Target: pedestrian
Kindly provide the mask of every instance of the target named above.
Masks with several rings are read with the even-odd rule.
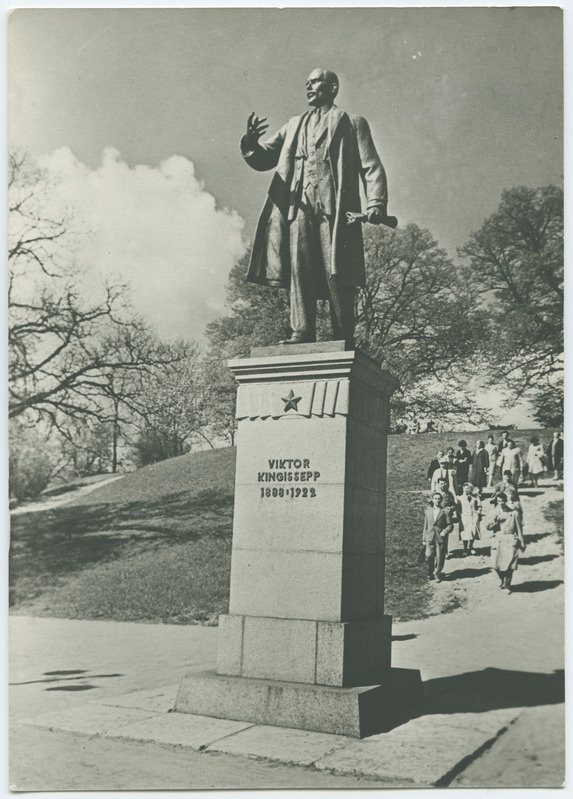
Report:
[[[447,457],[443,457],[441,461],[438,469],[434,471],[431,481],[431,491],[433,492],[437,490],[437,485],[439,478],[445,479],[448,490],[457,496],[458,490],[455,468],[451,466]]]
[[[463,440],[458,441],[458,449],[455,454],[455,464],[458,489],[460,490],[468,480],[472,456],[470,451],[467,447],[466,441],[462,439]]]
[[[501,453],[501,463],[500,467],[504,473],[507,470],[511,471],[514,484],[518,486],[522,469],[523,459],[521,451],[512,439],[509,439],[506,446]]]
[[[452,518],[454,518],[456,513],[456,496],[448,489],[447,482],[444,478],[438,478],[436,490],[442,495],[443,501],[442,506],[449,508],[452,514]]]
[[[507,492],[504,492],[507,494],[509,507],[517,512],[520,524],[523,529],[523,506],[519,497],[519,495],[515,489],[511,489]]]
[[[462,495],[457,499],[457,511],[459,522],[459,537],[463,544],[464,555],[470,554],[477,555],[474,545],[474,541],[480,539],[481,504],[478,497],[473,493],[474,487],[471,483],[466,482],[463,487]]]
[[[426,508],[422,536],[428,569],[428,579],[440,582],[444,577],[443,569],[447,550],[448,538],[453,528],[449,509],[442,507],[442,495],[437,491],[432,494],[432,505]]]
[[[527,462],[529,477],[530,478],[532,487],[537,487],[539,477],[543,475],[545,467],[545,451],[543,445],[537,435],[533,435],[530,440],[530,443],[527,455]]]
[[[493,486],[493,493],[490,502],[495,505],[497,496],[502,492],[508,496],[513,490],[519,495],[517,484],[514,483],[511,471],[507,470],[503,474],[503,479]]]
[[[501,588],[510,591],[513,574],[518,565],[519,553],[525,551],[525,544],[518,512],[508,506],[508,496],[502,492],[496,497],[496,505],[493,519],[487,526],[495,536],[492,542],[492,566],[499,576]]]
[[[501,437],[499,441],[497,446],[498,448],[498,453],[501,453],[503,450],[507,445],[509,438],[509,434],[507,430],[503,430],[501,434]]]
[[[478,440],[472,457],[472,461],[470,471],[470,480],[473,485],[481,490],[486,487],[487,483],[489,466],[489,457],[483,440]]]
[[[498,458],[498,448],[494,441],[494,436],[490,434],[487,439],[487,443],[485,444],[485,448],[488,454],[489,460],[489,465],[487,475],[487,488],[492,488],[496,466]]]
[[[553,433],[553,437],[548,447],[547,454],[547,464],[548,470],[554,472],[554,480],[560,480],[563,476],[563,464],[564,446],[560,431],[556,431]]]
[[[444,459],[445,453],[443,449],[438,449],[435,457],[431,461],[428,468],[427,473],[427,477],[429,482],[431,483],[434,472],[440,468],[441,461]]]
[[[448,460],[450,468],[455,469],[455,451],[453,447],[449,447],[446,452],[446,456]]]

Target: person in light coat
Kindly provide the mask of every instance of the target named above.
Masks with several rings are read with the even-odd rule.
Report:
[[[459,537],[463,544],[464,555],[471,554],[477,554],[474,548],[474,541],[480,539],[480,524],[482,513],[482,507],[479,499],[479,495],[474,494],[474,487],[471,483],[465,482],[462,493],[457,500],[457,513],[459,521]]]

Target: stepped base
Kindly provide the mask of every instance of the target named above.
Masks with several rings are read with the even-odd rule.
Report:
[[[423,701],[423,693],[420,672],[416,670],[391,668],[387,671],[380,685],[346,688],[221,675],[213,671],[187,674],[181,682],[175,704],[177,712],[250,722],[261,725],[278,726],[350,736],[359,738],[387,731],[416,715]]]

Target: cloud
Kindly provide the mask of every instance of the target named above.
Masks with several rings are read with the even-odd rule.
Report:
[[[215,199],[196,176],[193,163],[184,157],[173,156],[154,167],[143,165],[131,167],[122,160],[119,151],[107,147],[98,169],[91,169],[79,161],[66,146],[41,159],[41,163],[57,180],[58,202],[72,207],[77,227],[90,233],[79,238],[77,257],[94,273],[122,279],[131,283],[135,308],[164,336],[200,339],[206,324],[224,311],[225,286],[230,268],[246,249],[242,237],[243,221],[236,212],[218,208]]]

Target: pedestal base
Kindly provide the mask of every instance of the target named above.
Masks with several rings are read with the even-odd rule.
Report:
[[[355,737],[359,738],[387,731],[415,715],[423,701],[423,694],[420,671],[406,669],[388,669],[380,685],[345,688],[220,675],[213,671],[188,674],[181,681],[174,709],[179,712],[250,722],[255,724],[287,727]]]

